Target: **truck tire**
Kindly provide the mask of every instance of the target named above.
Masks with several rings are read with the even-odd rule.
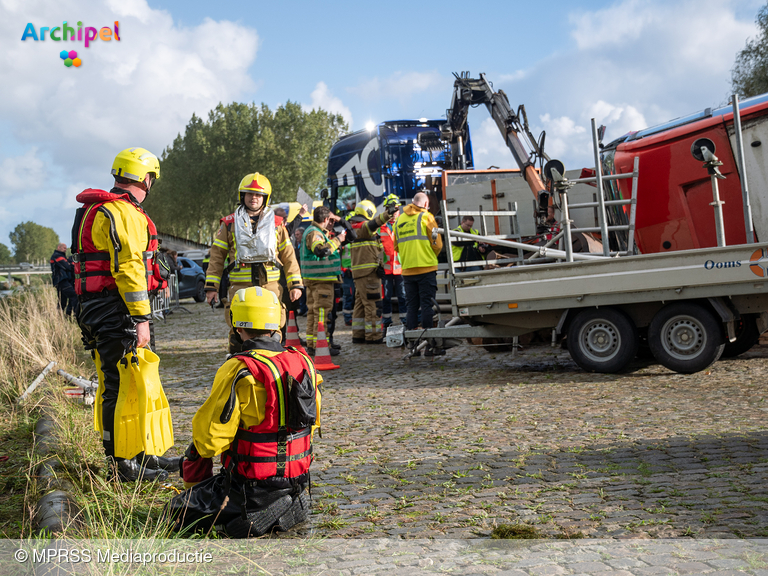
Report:
[[[635,357],[638,347],[637,331],[631,319],[622,312],[611,308],[585,310],[579,313],[570,324],[567,335],[568,349],[573,360],[586,371],[606,373],[616,373],[624,369]]]
[[[663,308],[655,315],[649,327],[648,342],[655,359],[662,365],[675,372],[688,374],[697,372],[705,369],[719,359],[723,351],[725,344],[721,326],[712,313],[700,305],[686,302],[671,304]]]
[[[736,324],[736,340],[733,342],[726,342],[722,355],[722,357],[727,358],[735,357],[751,349],[759,341],[760,333],[757,324],[757,316],[753,315],[744,315]]]

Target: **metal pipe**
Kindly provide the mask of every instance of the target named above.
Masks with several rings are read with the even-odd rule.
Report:
[[[720,200],[719,193],[719,188],[717,175],[713,174],[712,173],[711,178],[713,197],[713,202],[709,204],[714,207],[715,217],[716,231],[718,247],[722,247],[726,246],[723,218],[723,211],[722,206],[724,202]]]
[[[449,266],[449,284],[453,285],[455,277],[455,267],[452,255],[453,253],[450,235],[447,231],[449,227],[446,227],[444,232],[447,259]],[[450,293],[452,316],[459,316],[458,309],[455,299],[455,290],[449,290]],[[445,224],[448,224],[448,218],[447,203],[444,198],[441,202],[441,209],[444,219]]]
[[[632,185],[630,211],[628,236],[627,249],[627,253],[631,255],[634,253],[634,239],[636,216],[637,195],[637,191],[639,172],[639,156],[635,156],[634,160],[632,176]]]
[[[449,232],[451,236],[489,243],[497,245],[520,249],[532,252],[538,252],[542,256],[547,256],[565,260],[565,252],[558,250],[541,246],[532,246],[527,244],[505,240],[501,240],[478,235],[467,234],[451,230]],[[605,257],[594,254],[578,253],[573,253],[574,260],[605,260]],[[444,233],[445,229],[438,229],[438,233]]]
[[[29,396],[36,388],[57,362],[51,361],[44,369],[41,373],[30,385],[22,395],[18,398],[17,403],[21,403],[25,401]]]
[[[573,252],[571,226],[572,222],[570,218],[567,194],[567,190],[563,189],[560,193],[561,202],[564,227],[565,231],[564,240],[565,248],[566,262],[573,262]]]
[[[571,204],[569,209],[571,209],[597,207],[601,204],[598,202],[590,202],[586,203]],[[631,200],[613,200],[609,201],[605,201],[604,204],[606,206],[621,205],[627,205],[631,203]]]
[[[599,205],[599,212],[603,251],[604,257],[609,257],[610,253],[610,242],[608,233],[603,184],[602,168],[601,164],[596,122],[593,117],[591,121],[593,140],[594,155],[595,161],[595,174],[597,190],[597,194]]]
[[[77,377],[69,374],[60,368],[56,373],[63,378],[78,387],[85,389],[94,387],[94,383],[92,381]]]
[[[625,173],[623,174],[619,174],[603,175],[602,178],[603,182],[608,181],[619,180],[624,179],[628,179],[632,177],[631,173]],[[593,177],[589,177],[574,179],[569,179],[569,182],[576,184],[577,183],[591,183],[596,181],[596,177],[592,176]]]
[[[732,98],[734,121],[734,126],[736,142],[737,160],[740,177],[741,185],[747,245],[754,243],[754,230],[746,169],[743,142],[743,138],[738,95],[733,93]]]

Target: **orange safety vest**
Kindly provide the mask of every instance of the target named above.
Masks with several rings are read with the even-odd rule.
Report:
[[[113,202],[129,202],[146,218],[149,240],[147,248],[142,255],[147,275],[147,290],[151,291],[164,288],[168,283],[162,278],[159,265],[154,256],[158,247],[156,226],[142,209],[132,202],[128,194],[115,194],[98,189],[86,189],[75,198],[85,205],[77,210],[73,232],[73,259],[75,275],[75,290],[78,295],[101,292],[105,290],[117,290],[117,284],[110,268],[110,253],[96,249],[92,236],[94,219],[105,204]],[[110,229],[115,247],[115,272],[119,271],[118,256],[120,245],[111,214],[106,213],[112,225]]]
[[[399,257],[399,252],[394,249],[394,238],[395,234],[393,229],[387,224],[386,224],[380,228],[380,236],[384,251],[384,261],[383,265],[385,270],[385,275],[401,275],[402,271],[402,268]]]

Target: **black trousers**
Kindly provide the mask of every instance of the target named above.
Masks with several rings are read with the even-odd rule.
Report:
[[[435,298],[437,290],[436,271],[426,273],[417,275],[403,275],[407,304],[406,327],[409,331],[418,328],[419,316],[419,310],[421,313],[421,322],[422,328],[433,328],[433,315],[432,300]]]
[[[57,287],[59,299],[59,305],[61,309],[67,316],[71,316],[77,302],[78,297],[73,286],[62,281]]]
[[[102,411],[103,447],[107,456],[114,456],[115,442],[114,434],[115,428],[115,410],[119,392],[120,382],[118,363],[128,351],[136,345],[137,339],[135,324],[119,294],[114,293],[101,297],[93,298],[80,303],[78,319],[86,350],[96,350],[100,356],[104,390],[102,394]],[[150,347],[154,347],[153,327],[150,322],[151,343]]]
[[[226,497],[230,494],[227,490],[225,473],[223,472],[201,482],[174,497],[168,504],[165,511],[166,517],[173,522],[175,531],[190,527],[196,530],[208,531],[213,525],[224,525],[241,515],[242,506],[231,497],[224,505]],[[288,488],[264,488],[256,486],[247,486],[243,498],[247,512],[257,511],[266,508],[280,498],[287,495],[297,496],[306,488],[304,483]],[[239,494],[244,494],[234,479],[232,489]]]

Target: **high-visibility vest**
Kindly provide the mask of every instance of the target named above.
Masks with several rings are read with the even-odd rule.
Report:
[[[389,222],[387,224],[381,227],[379,233],[384,251],[384,260],[383,265],[385,270],[385,274],[390,275],[401,275],[401,263],[399,257],[399,252],[394,249],[394,232]]]
[[[255,349],[234,356],[243,361],[251,375],[259,382],[263,383],[267,393],[264,419],[260,424],[247,428],[239,427],[231,445],[222,455],[222,465],[240,480],[268,480],[273,483],[282,481],[286,484],[308,473],[312,458],[311,432],[315,421],[299,429],[290,428],[292,404],[296,399],[288,382],[289,378],[302,383],[305,374],[309,375],[311,390],[302,390],[299,395],[310,407],[315,406],[317,391],[317,376],[314,365],[308,357],[294,349],[287,350],[271,357],[260,354]],[[223,423],[227,418],[227,407],[221,416]]]
[[[395,237],[397,238],[400,261],[403,269],[438,266],[437,256],[431,246],[431,240],[427,234],[427,227],[424,218],[429,212],[421,212],[411,215],[404,212],[399,216],[395,226]]]
[[[454,262],[461,261],[462,256],[465,246],[458,246],[452,244],[452,257]],[[478,231],[472,228],[469,232],[474,235],[479,235]],[[460,226],[452,230],[459,232],[464,232],[463,228]],[[456,239],[459,241],[465,241],[462,239]],[[477,243],[474,243],[474,246],[477,247]]]
[[[318,227],[314,223],[306,229],[302,240],[301,253],[301,264],[302,276],[304,280],[313,280],[340,281],[341,264],[341,260],[338,249],[328,256],[323,258],[318,257],[310,248],[308,244],[309,235],[314,232],[319,232],[322,236],[323,240],[314,244],[329,243],[329,238],[325,231]]]
[[[118,255],[121,248],[115,227],[114,217],[105,205],[120,202],[127,203],[145,218],[148,243],[141,255],[145,267],[147,290],[151,291],[163,288],[168,284],[162,279],[158,261],[155,257],[158,246],[157,231],[153,222],[143,210],[131,201],[128,194],[116,194],[97,189],[88,189],[78,195],[76,199],[85,205],[77,210],[73,232],[73,257],[75,277],[75,292],[80,295],[118,289],[111,267],[111,256],[109,252],[97,250],[92,236],[95,217],[100,212],[104,212],[110,221],[110,232],[114,246],[115,273],[119,270]]]

